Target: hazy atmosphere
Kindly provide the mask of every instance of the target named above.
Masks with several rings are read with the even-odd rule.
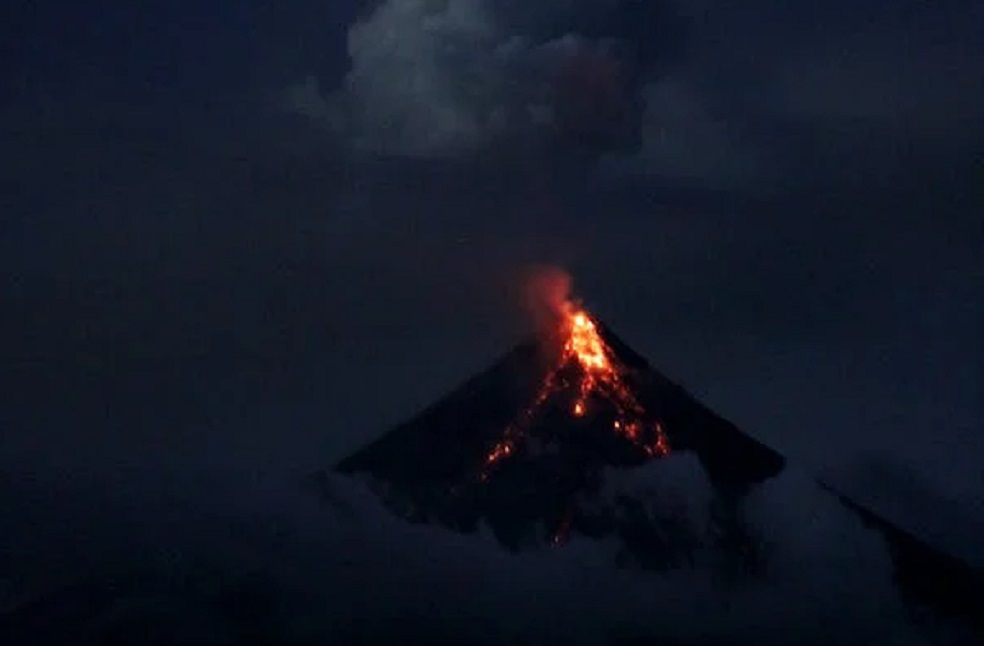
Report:
[[[4,11],[0,76],[0,350],[5,385],[0,403],[0,547],[0,602],[7,609],[82,563],[89,569],[147,513],[180,535],[206,531],[214,506],[255,517],[292,513],[279,498],[312,470],[330,466],[488,365],[531,330],[522,305],[522,280],[532,266],[562,265],[588,308],[669,377],[807,474],[823,472],[980,565],[984,528],[984,445],[981,368],[984,182],[984,7],[978,2],[836,1],[786,7],[767,2],[570,0],[406,0],[269,3],[111,3],[94,0],[60,8],[20,2]],[[473,545],[439,535],[448,545],[447,571],[405,574],[412,580],[449,581],[457,558],[466,577],[498,572],[504,555],[468,556]],[[385,568],[368,555],[342,564],[339,546],[326,565],[335,580],[385,581]],[[573,608],[595,604],[612,581],[594,588],[529,592]],[[529,567],[531,582],[555,568],[562,582],[578,553]],[[378,583],[380,608],[405,603],[393,582]],[[307,508],[289,523],[302,534],[319,526]],[[353,530],[334,530],[329,540],[341,545]],[[198,530],[175,529],[200,514]]]

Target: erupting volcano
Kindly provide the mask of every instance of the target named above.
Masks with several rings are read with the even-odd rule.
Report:
[[[534,281],[532,311],[537,333],[445,397],[336,465],[346,485],[367,486],[391,512],[410,523],[436,525],[465,535],[489,530],[501,546],[512,552],[561,547],[578,541],[580,547],[613,559],[617,566],[659,571],[690,569],[714,576],[753,578],[758,585],[776,574],[772,559],[786,547],[777,546],[774,519],[761,516],[762,495],[795,514],[819,514],[802,517],[818,532],[817,549],[839,549],[821,540],[827,522],[857,522],[837,518],[838,508],[804,510],[797,500],[782,502],[789,491],[823,493],[808,476],[786,467],[784,458],[697,402],[691,395],[655,370],[569,293],[567,276],[555,273]],[[984,580],[968,567],[938,552],[852,500],[840,501],[884,536],[894,568],[893,578],[903,598],[951,616],[979,618],[978,603]],[[334,474],[322,473],[313,481],[332,504],[345,510]]]
[[[754,539],[742,530],[736,516],[726,510],[748,486],[779,473],[784,459],[705,408],[636,355],[580,303],[568,297],[565,279],[540,280],[534,310],[538,333],[444,399],[337,465],[338,472],[363,478],[393,511],[411,522],[435,523],[466,533],[486,524],[507,549],[562,544],[572,535],[619,537],[631,558],[660,567],[687,557],[702,541],[665,510],[618,493],[616,483],[672,456],[696,457],[706,476],[723,495],[717,536],[726,536],[736,554],[754,557]]]

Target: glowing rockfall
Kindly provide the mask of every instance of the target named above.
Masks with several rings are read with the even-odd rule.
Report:
[[[670,446],[665,432],[660,422],[647,422],[645,411],[628,386],[625,377],[627,369],[616,360],[614,354],[604,341],[596,323],[586,310],[571,301],[564,301],[557,309],[560,352],[558,357],[544,378],[532,403],[517,420],[506,428],[501,438],[486,454],[480,478],[486,480],[496,465],[514,454],[526,437],[529,425],[540,413],[545,404],[552,398],[565,392],[571,395],[574,401],[570,411],[572,416],[579,418],[590,414],[592,401],[605,400],[617,411],[611,429],[641,448],[652,458],[669,454]]]

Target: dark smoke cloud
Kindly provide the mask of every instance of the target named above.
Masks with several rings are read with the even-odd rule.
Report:
[[[366,11],[347,33],[351,67],[340,90],[326,93],[313,77],[289,90],[290,108],[324,123],[357,150],[397,155],[438,156],[528,146],[530,142],[541,142],[568,155],[573,152],[591,158],[607,152],[633,151],[640,147],[644,109],[643,86],[667,67],[682,49],[682,21],[662,3],[621,0],[527,2],[479,0],[387,0]]]

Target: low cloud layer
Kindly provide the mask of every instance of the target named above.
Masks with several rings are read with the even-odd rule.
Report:
[[[123,489],[104,475],[79,480],[70,493],[49,481],[22,488],[23,501],[37,503],[57,491],[57,504],[46,510],[62,524],[33,531],[44,539],[27,545],[8,540],[9,554],[26,556],[12,572],[4,605],[16,608],[36,598],[41,571],[52,582],[72,584],[61,597],[69,601],[111,599],[112,611],[93,612],[87,628],[111,634],[170,635],[173,641],[224,642],[239,634],[261,635],[272,642],[295,644],[390,640],[397,635],[466,643],[634,643],[657,636],[672,643],[747,641],[751,643],[811,643],[848,642],[888,636],[890,643],[916,644],[960,634],[947,626],[916,622],[896,594],[891,564],[882,539],[813,485],[804,474],[793,471],[759,489],[745,503],[746,520],[766,541],[768,563],[762,573],[733,577],[704,562],[663,573],[613,566],[613,545],[579,537],[562,549],[506,553],[484,527],[470,536],[406,522],[384,510],[376,498],[358,482],[333,478],[332,489],[343,505],[323,505],[292,482],[247,477],[225,492],[187,475],[163,491],[159,473],[149,472]],[[681,455],[656,468],[623,473],[622,485],[654,487],[661,495],[678,503],[696,523],[705,520],[712,491],[695,458]],[[31,516],[26,504],[8,519],[16,530]],[[65,549],[65,537],[83,529],[88,538]],[[78,629],[67,619],[42,629],[57,632]],[[59,552],[74,555],[69,563],[52,556]]]

